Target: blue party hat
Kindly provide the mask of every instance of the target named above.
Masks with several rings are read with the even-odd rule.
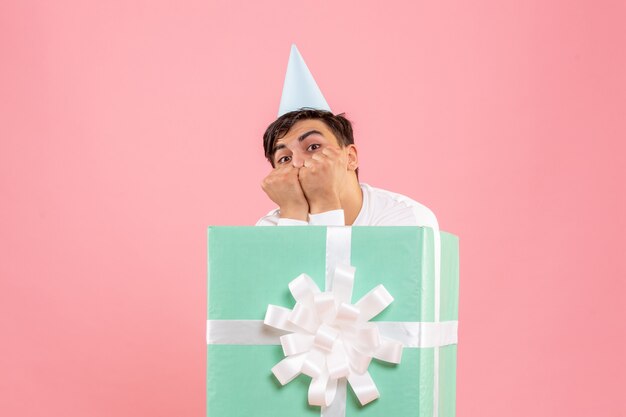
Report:
[[[279,108],[278,117],[290,112],[304,107],[330,111],[331,110],[322,93],[297,48],[294,44],[292,45]]]

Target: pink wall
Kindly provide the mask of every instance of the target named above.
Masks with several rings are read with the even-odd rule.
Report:
[[[291,3],[179,1],[34,2],[17,0],[0,3],[0,416],[202,416],[204,412],[205,228],[210,224],[251,224],[272,207],[258,185],[269,168],[263,159],[260,135],[277,110],[290,43],[296,42],[335,111],[346,111],[355,123],[364,182],[408,194],[435,210],[443,229],[461,236],[462,264],[458,382],[458,416],[626,416],[626,331],[625,202],[626,4],[622,1],[581,1],[377,2]]]

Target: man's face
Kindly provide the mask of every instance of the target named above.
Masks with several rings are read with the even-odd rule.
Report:
[[[339,143],[336,137],[323,121],[313,119],[309,119],[296,122],[286,135],[275,142],[274,149],[275,150],[273,160],[275,168],[279,168],[287,164],[291,164],[295,167],[299,168],[303,166],[305,160],[311,158],[315,153],[320,152],[326,147],[333,147],[340,148]],[[347,147],[342,150],[346,151]]]

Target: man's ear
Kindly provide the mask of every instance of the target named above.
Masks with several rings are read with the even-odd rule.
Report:
[[[353,144],[351,144],[346,146],[347,156],[347,160],[348,164],[347,166],[349,171],[355,171],[358,167],[358,155],[356,146]]]

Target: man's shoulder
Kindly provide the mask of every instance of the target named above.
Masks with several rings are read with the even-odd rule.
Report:
[[[405,195],[375,187],[362,183],[361,187],[368,200],[368,206],[364,221],[370,225],[406,225],[425,226],[438,228],[437,218],[432,210],[426,206]]]

